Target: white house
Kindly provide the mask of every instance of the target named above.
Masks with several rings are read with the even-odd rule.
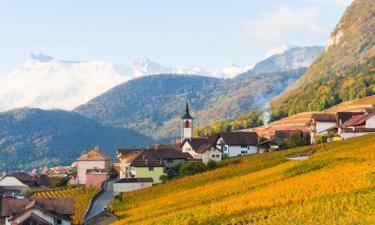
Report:
[[[73,198],[54,198],[32,199],[20,199],[6,198],[2,200],[1,217],[5,218],[5,225],[22,225],[26,224],[49,225],[71,225],[70,217],[75,214],[74,203]]]
[[[30,188],[29,187],[29,186],[25,184],[18,179],[14,175],[6,174],[0,178],[0,187],[1,187],[7,190],[12,190],[25,191]]]
[[[347,121],[341,125],[338,129],[338,134],[342,139],[346,139],[370,134],[375,134],[375,113],[367,113],[362,115],[356,116]]]
[[[218,134],[217,138],[216,145],[218,149],[222,150],[225,156],[227,157],[231,157],[245,155],[258,153],[258,136],[256,132],[222,132]]]
[[[220,149],[216,147],[216,138],[214,137],[193,137],[195,138],[185,139],[182,144],[182,152],[187,153],[188,153],[195,159],[202,160],[203,163],[207,164],[209,160],[216,161],[221,161],[223,153]]]
[[[315,139],[317,135],[322,135],[327,134],[327,130],[337,125],[337,118],[336,114],[330,113],[313,113],[311,118],[310,125],[310,143],[313,144],[315,143]]]
[[[81,154],[81,156],[76,160],[77,162],[77,176],[78,184],[86,184],[86,179],[87,179],[86,175],[87,170],[98,169],[104,169],[109,171],[109,170],[111,166],[111,161],[109,157],[100,152],[99,147],[96,146],[95,149],[90,150],[86,153]]]

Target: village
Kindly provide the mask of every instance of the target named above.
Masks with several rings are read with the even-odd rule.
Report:
[[[22,224],[26,221],[34,221],[38,224],[58,224],[67,225],[71,224],[71,216],[75,214],[74,202],[72,198],[46,198],[34,199],[30,198],[30,191],[34,190],[68,186],[81,186],[98,188],[102,191],[96,197],[100,198],[103,193],[107,193],[106,197],[102,197],[102,203],[96,208],[90,206],[85,213],[85,223],[89,224],[104,212],[110,199],[121,193],[152,187],[173,178],[202,171],[208,168],[215,168],[216,164],[224,159],[252,154],[263,154],[267,152],[280,151],[289,147],[317,144],[324,142],[331,142],[375,133],[375,107],[371,105],[350,111],[302,113],[291,117],[277,121],[262,127],[239,131],[221,132],[213,136],[197,137],[193,136],[194,119],[190,113],[189,106],[186,102],[185,114],[181,117],[181,138],[172,143],[150,145],[146,148],[132,148],[126,149],[120,148],[116,150],[116,162],[102,152],[98,146],[81,154],[72,165],[44,168],[41,173],[11,172],[3,174],[0,178],[1,214],[0,224],[11,225]]]

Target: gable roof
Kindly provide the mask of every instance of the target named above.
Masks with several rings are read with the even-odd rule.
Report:
[[[365,113],[363,112],[338,112],[336,113],[337,117],[337,124],[341,125],[342,124],[354,117],[357,116],[362,115]],[[341,121],[341,124],[338,123]]]
[[[222,132],[218,134],[219,139],[220,137],[223,138],[226,145],[233,145],[237,146],[244,145],[258,145],[258,136],[256,132]]]
[[[1,215],[3,217],[7,217],[15,215],[24,212],[28,209],[32,207],[36,206],[48,212],[53,214],[64,215],[74,215],[75,212],[74,207],[74,202],[73,198],[41,198],[33,200],[34,199],[20,199],[6,198],[2,200]]]
[[[194,137],[189,139],[185,139],[182,143],[182,147],[187,141],[192,148],[195,152],[199,153],[203,153],[210,149],[210,148],[215,146],[217,141],[217,138],[213,136],[207,136],[205,137]],[[218,149],[218,150],[222,151],[219,149]]]
[[[375,113],[369,113],[371,114],[367,114],[356,116],[350,119],[341,125],[344,127],[357,126],[359,126],[364,125],[368,119],[373,118],[371,117],[375,116]]]
[[[81,155],[78,159],[77,157],[77,161],[108,161],[111,159],[108,156],[100,152],[99,148],[97,146],[96,148],[91,150],[86,153],[81,154]]]
[[[171,143],[167,144],[153,144],[148,146],[148,149],[153,149],[157,150],[164,149],[173,149],[181,151],[182,150],[181,147],[181,143]]]
[[[312,120],[319,122],[336,122],[336,115],[331,113],[313,113],[312,116]]]

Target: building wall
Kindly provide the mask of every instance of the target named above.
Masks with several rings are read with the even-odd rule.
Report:
[[[216,149],[216,148],[212,148],[208,151],[207,151],[203,154],[202,155],[202,159],[203,163],[207,164],[209,160],[217,161],[221,161],[222,159],[222,152]]]
[[[154,183],[161,183],[160,177],[161,175],[165,175],[164,171],[164,167],[153,167],[153,171],[149,170],[149,167],[132,167],[134,168],[134,172],[135,178],[153,178]]]
[[[240,146],[228,145],[224,142],[223,138],[219,138],[217,142],[216,147],[223,151],[223,154],[228,157],[233,157],[242,155],[255,154],[258,152],[258,146],[256,145]],[[221,148],[224,147],[223,149]]]
[[[327,130],[327,129],[332,127],[336,125],[336,122],[316,122],[316,132],[320,134],[325,134],[328,132],[321,132],[326,130]]]
[[[100,188],[103,182],[107,180],[108,178],[108,173],[90,173],[86,175],[86,186],[91,187],[96,187]]]
[[[30,216],[31,214],[32,213],[42,218],[52,224],[55,224],[55,218],[51,216],[48,214],[46,214],[42,211],[38,209],[33,209],[26,212],[22,215],[17,218],[16,220],[17,224],[22,221],[26,218]],[[67,220],[61,219],[62,223],[62,225],[71,225],[71,222]],[[5,225],[11,225],[11,222],[7,219],[5,219]]]
[[[113,195],[117,195],[123,192],[127,192],[141,189],[149,187],[152,187],[152,182],[139,182],[137,183],[114,183],[113,186]]]
[[[375,116],[374,116],[370,118],[366,121],[365,127],[368,128],[375,128]]]
[[[79,184],[86,184],[86,171],[90,169],[96,169],[94,168],[101,169],[109,169],[110,167],[110,161],[77,161],[77,176]]]
[[[346,139],[356,137],[367,135],[371,134],[375,134],[372,132],[364,132],[360,133],[341,133],[340,136],[342,139]]]

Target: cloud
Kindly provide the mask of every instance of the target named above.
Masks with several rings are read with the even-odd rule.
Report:
[[[288,7],[280,7],[272,11],[268,11],[256,19],[243,25],[243,35],[258,45],[269,48],[273,46],[283,45],[284,43],[300,45],[307,45],[313,43],[321,43],[325,42],[329,35],[329,28],[322,26],[317,21],[317,12],[312,9],[292,9]]]

